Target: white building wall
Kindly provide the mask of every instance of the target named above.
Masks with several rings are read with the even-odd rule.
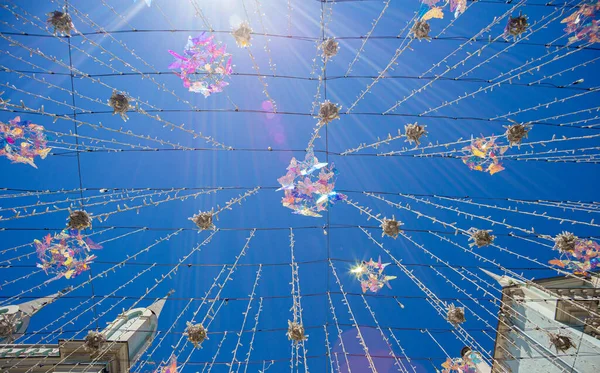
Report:
[[[509,367],[511,372],[533,373],[538,372],[550,373],[557,372],[564,372],[595,373],[600,372],[600,340],[555,320],[556,308],[556,298],[549,294],[536,289],[521,285],[525,298],[521,304],[505,298],[508,304],[517,312],[506,319],[509,323],[513,323],[516,327],[505,335],[510,342],[504,342],[503,345],[516,360],[504,360],[505,365]],[[547,332],[558,334],[570,337],[576,346],[565,352],[557,351],[551,342]]]

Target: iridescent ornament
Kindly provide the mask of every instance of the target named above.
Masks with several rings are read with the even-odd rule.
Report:
[[[489,138],[484,137],[472,139],[470,145],[463,148],[462,150],[464,154],[461,158],[464,164],[465,164],[472,170],[487,172],[492,175],[505,169],[500,162],[500,157],[508,150],[508,146],[502,146],[496,142],[496,138],[493,136]]]
[[[432,18],[436,18],[443,19],[443,12],[442,8],[449,4],[450,6],[450,11],[454,13],[454,17],[456,18],[466,11],[467,5],[467,0],[445,0],[444,4],[438,5],[441,0],[422,0],[421,2],[425,5],[429,6],[431,8],[419,19],[423,20],[427,20]]]
[[[35,157],[39,156],[41,159],[45,159],[52,149],[47,146],[47,138],[44,132],[44,126],[34,124],[28,121],[21,121],[20,117],[16,117],[7,124],[0,121],[0,156],[4,156],[14,163],[19,163],[28,164],[36,169],[37,167],[34,162]]]
[[[462,14],[466,11],[467,5],[467,0],[450,0],[450,10],[455,13],[454,14],[455,18],[459,18],[457,17]]]
[[[169,364],[165,366],[161,367],[158,368],[155,373],[178,373],[177,361],[176,358],[175,354],[172,354]]]
[[[337,171],[333,164],[321,163],[314,155],[313,147],[307,150],[304,162],[298,162],[294,157],[290,162],[286,174],[278,179],[281,186],[277,191],[283,190],[285,194],[282,200],[283,206],[292,209],[297,214],[313,217],[321,217],[320,212],[327,210],[327,207],[332,205],[341,200],[345,200],[347,196],[334,190]]]
[[[89,254],[91,251],[103,248],[88,238],[83,238],[79,230],[66,229],[55,235],[48,234],[42,241],[35,239],[34,244],[39,262],[36,267],[43,269],[46,274],[54,274],[56,275],[45,283],[50,282],[63,277],[67,279],[75,278],[82,273],[90,269],[90,265],[97,256]]]
[[[561,23],[566,23],[567,26],[565,30],[568,34],[574,34],[568,39],[568,44],[587,39],[591,43],[600,43],[600,0],[597,0],[596,3],[586,4],[582,4],[579,9],[569,16],[561,21]]]
[[[572,252],[569,250],[571,246],[570,240],[572,238],[568,236],[562,236],[565,237],[565,242],[562,247],[566,250],[560,250],[562,254],[560,259],[549,260],[549,263],[572,271],[574,274],[588,276],[589,272],[594,270],[600,266],[600,245],[594,241],[586,239],[576,239]]]
[[[169,69],[180,70],[176,74],[182,79],[184,87],[189,89],[189,92],[200,93],[207,97],[214,93],[222,92],[224,87],[228,85],[225,79],[232,74],[232,59],[230,54],[226,53],[226,46],[218,42],[214,42],[214,36],[208,36],[203,32],[200,36],[193,38],[190,35],[182,56],[169,49],[169,53],[176,58],[176,61],[169,65]]]
[[[462,357],[453,359],[449,358],[442,364],[443,369],[441,373],[450,373],[454,372],[469,373],[478,373],[477,364],[481,363],[484,360],[479,352],[470,351],[472,350],[466,346],[461,353]]]
[[[388,276],[383,273],[385,269],[390,263],[381,263],[381,257],[379,257],[378,261],[374,262],[372,258],[368,261],[363,261],[359,264],[353,267],[350,271],[359,281],[361,286],[362,292],[365,293],[369,291],[376,293],[385,286],[391,289],[390,281],[396,279],[396,276]]]

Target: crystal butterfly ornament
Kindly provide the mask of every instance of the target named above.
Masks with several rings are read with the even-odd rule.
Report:
[[[383,274],[384,270],[390,263],[381,263],[381,257],[379,257],[378,261],[374,262],[372,258],[368,261],[365,261],[353,267],[350,272],[359,280],[362,292],[365,293],[369,291],[376,293],[385,286],[391,289],[390,281],[396,279],[396,276],[390,276]]]
[[[221,92],[230,84],[224,80],[232,74],[232,58],[230,54],[226,53],[226,46],[214,41],[214,36],[208,36],[205,32],[197,37],[188,37],[188,41],[185,47],[182,55],[169,49],[169,53],[176,58],[174,62],[170,64],[168,68],[174,70],[178,70],[177,74],[183,82],[183,86],[191,92],[200,93],[205,97]]]
[[[95,243],[89,238],[83,238],[79,230],[66,229],[55,235],[48,234],[41,240],[34,240],[34,244],[39,262],[36,267],[43,269],[46,274],[55,274],[54,277],[46,281],[46,283],[62,278],[71,279],[90,269],[90,265],[97,256],[90,254],[92,250],[100,250],[102,246]]]
[[[508,150],[508,146],[502,146],[496,143],[496,139],[494,136],[487,138],[482,136],[481,138],[476,138],[472,140],[470,145],[462,149],[464,154],[461,158],[463,162],[472,170],[491,173],[489,174],[492,175],[505,169],[500,162],[500,157]]]
[[[277,180],[281,186],[277,191],[284,191],[284,196],[282,199],[282,205],[293,210],[293,213],[306,216],[315,217],[321,217],[320,212],[324,211],[336,202],[347,198],[345,195],[334,191],[335,183],[335,178],[337,171],[332,164],[320,162],[314,154],[313,148],[308,148],[304,161],[299,161],[294,158],[292,158],[288,167],[286,174]]]
[[[14,163],[19,163],[28,164],[36,169],[37,167],[34,162],[35,158],[39,157],[44,160],[52,149],[46,145],[48,140],[43,126],[31,123],[30,121],[21,121],[20,117],[16,117],[7,123],[0,122],[0,156],[4,156]]]

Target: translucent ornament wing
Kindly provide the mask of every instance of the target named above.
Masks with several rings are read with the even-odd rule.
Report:
[[[433,7],[435,8],[432,8],[428,11],[421,17],[421,21],[425,21],[429,20],[433,18],[439,19],[443,19],[444,16],[442,8],[437,7]]]

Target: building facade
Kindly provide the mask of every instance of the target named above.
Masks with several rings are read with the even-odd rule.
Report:
[[[502,286],[502,297],[494,353],[492,372],[514,372],[529,373],[542,372],[546,373],[559,372],[587,373],[600,372],[600,320],[597,316],[600,312],[599,305],[600,293],[598,277],[592,277],[591,282],[578,278],[558,277],[536,280],[530,284],[505,276],[501,276],[485,271]]]
[[[12,335],[3,339],[0,344],[0,373],[65,373],[69,372],[106,373],[128,373],[131,366],[135,363],[151,344],[157,332],[158,318],[170,293],[146,308],[135,308],[122,313],[101,332],[106,340],[99,349],[91,349],[85,339],[79,340],[61,340],[56,344],[24,344],[14,343],[25,333],[31,317],[44,305],[57,298],[61,294],[57,294],[24,304],[4,307],[0,311],[11,315]]]

